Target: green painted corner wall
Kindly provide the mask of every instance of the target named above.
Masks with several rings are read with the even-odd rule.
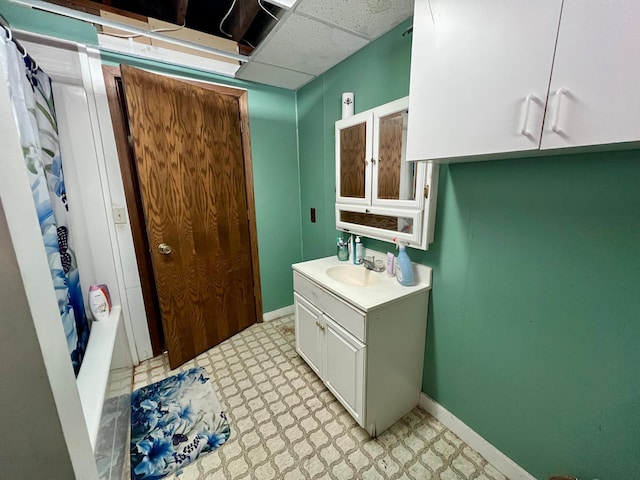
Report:
[[[343,92],[354,92],[354,105],[356,113],[367,110],[373,107],[408,95],[409,90],[408,73],[410,66],[410,55],[411,37],[401,35],[412,22],[406,21],[367,47],[361,50],[302,88],[297,93],[302,224],[303,254],[306,260],[334,254],[336,246],[335,211],[335,164],[334,123],[341,115],[341,97]],[[317,220],[315,224],[310,222],[310,208],[316,208]]]
[[[98,40],[96,30],[92,25],[79,21],[13,3],[7,0],[0,0],[0,12],[7,20],[13,29],[19,29],[89,45],[98,45]]]
[[[263,311],[270,312],[293,304],[291,264],[301,260],[300,202],[299,191],[295,93],[288,90],[247,82],[153,61],[146,61],[115,54],[103,54],[103,63],[113,65],[124,63],[154,71],[242,88],[248,90],[250,130],[256,207],[256,217],[263,303]],[[0,11],[15,28],[92,45],[98,44],[95,28],[82,22],[43,12],[29,9],[4,0],[0,0]]]
[[[635,368],[640,362],[640,150],[631,150],[461,164],[441,167],[435,239],[428,252],[409,250],[413,260],[433,267],[433,285],[429,309],[423,390],[533,475],[542,480],[554,473],[571,474],[581,478],[619,479],[640,478],[640,381]],[[298,115],[303,246],[305,260],[335,253],[335,192],[334,123],[340,116],[340,92],[354,91],[357,112],[408,94],[410,41],[400,35],[407,25],[402,25],[298,91]],[[384,252],[390,244],[369,240],[366,245]],[[308,210],[312,206],[318,207],[318,223],[310,224]]]

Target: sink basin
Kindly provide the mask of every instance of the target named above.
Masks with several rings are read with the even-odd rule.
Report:
[[[380,280],[377,274],[361,266],[351,265],[346,265],[344,266],[338,266],[330,267],[326,272],[329,277],[344,284],[352,286],[365,286],[377,284]]]

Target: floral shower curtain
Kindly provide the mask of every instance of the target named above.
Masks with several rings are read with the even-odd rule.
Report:
[[[68,226],[68,209],[58,137],[57,123],[50,79],[27,54],[22,55],[10,38],[5,37],[3,29],[0,29],[0,65],[9,81],[9,87],[14,114],[14,120],[18,126],[25,164],[39,221],[62,322],[74,370],[78,375],[88,340],[89,332],[73,245]]]

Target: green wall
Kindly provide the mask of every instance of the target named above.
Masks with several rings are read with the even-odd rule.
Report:
[[[358,52],[299,90],[297,96],[299,143],[303,254],[306,260],[334,254],[336,247],[335,210],[335,159],[334,122],[341,117],[341,97],[343,92],[355,92],[354,104],[356,113],[408,95],[409,91],[408,74],[410,66],[410,55],[411,37],[401,35],[412,24],[408,21],[396,27],[393,31],[379,39],[370,46]],[[316,208],[317,220],[315,224],[310,222],[310,208]]]
[[[428,321],[423,390],[537,478],[546,479],[552,473],[572,474],[581,478],[619,479],[640,478],[640,378],[637,373],[640,353],[640,149],[622,152],[572,155],[461,164],[441,167],[435,240],[428,252],[409,250],[412,259],[433,267],[433,283]],[[305,259],[335,254],[334,123],[340,116],[340,92],[354,90],[356,113],[408,94],[410,39],[401,36],[404,24],[298,91],[301,202]],[[319,223],[310,224],[308,208],[317,207]],[[383,251],[391,247],[384,242],[368,241],[367,245]]]
[[[103,54],[103,63],[112,64],[127,63],[138,67],[247,89],[248,93],[251,141],[256,207],[256,215],[263,301],[263,311],[269,312],[292,304],[292,286],[291,264],[301,260],[300,211],[296,126],[295,93],[288,90],[233,79],[152,61],[146,61],[115,54]],[[6,1],[0,0],[0,11],[14,27],[82,43],[97,45],[97,35],[94,27],[79,21],[44,12],[32,10]]]
[[[95,28],[91,25],[78,20],[74,20],[12,3],[6,0],[0,0],[0,12],[7,20],[14,29],[24,30],[40,34],[91,45],[98,45],[97,35]]]

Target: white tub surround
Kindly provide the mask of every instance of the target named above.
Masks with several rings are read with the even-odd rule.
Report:
[[[16,125],[13,121],[6,121],[0,129],[0,164],[4,167],[0,179],[0,245],[3,249],[2,271],[6,278],[0,289],[0,303],[3,313],[0,331],[0,362],[13,368],[0,371],[0,380],[3,404],[10,405],[0,417],[6,431],[14,432],[1,446],[11,458],[12,462],[0,462],[0,478],[36,478],[46,471],[49,478],[76,478],[86,480],[99,480],[79,394],[59,311],[34,203]],[[0,68],[0,118],[13,119],[7,79]],[[37,457],[23,445],[40,445]],[[42,442],[43,434],[50,441]]]
[[[101,321],[93,321],[88,345],[81,369],[77,378],[77,385],[84,415],[91,441],[92,449],[95,449],[110,371],[113,358],[113,354],[118,330],[122,323],[120,306],[114,306],[111,311],[108,319]]]
[[[323,381],[327,387],[354,418],[372,436],[376,436],[388,428],[418,404],[421,391],[429,291],[431,287],[431,268],[414,264],[416,284],[410,287],[402,287],[394,277],[387,276],[385,272],[364,271],[364,267],[338,261],[336,256],[293,264],[296,332],[296,350]],[[348,267],[355,270],[355,278],[371,284],[358,286],[346,284],[326,272],[335,267]],[[382,254],[375,252],[376,257],[383,258]]]

